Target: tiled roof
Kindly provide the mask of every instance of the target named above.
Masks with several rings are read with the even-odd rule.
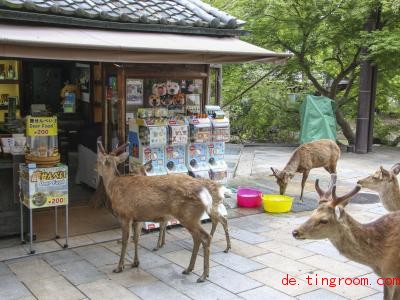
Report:
[[[32,13],[39,13],[45,16],[54,15],[83,19],[97,20],[130,24],[157,24],[163,26],[173,25],[177,26],[186,27],[214,28],[219,29],[238,29],[244,22],[213,7],[199,0],[172,0],[168,1],[154,0],[0,0],[0,10],[4,9]]]

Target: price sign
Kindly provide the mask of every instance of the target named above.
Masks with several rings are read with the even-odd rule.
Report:
[[[67,204],[68,200],[67,197],[63,196],[49,196],[51,197],[47,197],[47,206],[54,206],[63,205]]]
[[[57,118],[53,116],[54,117],[36,117],[29,116],[27,117],[26,130],[26,135],[29,136],[56,136],[57,134]]]

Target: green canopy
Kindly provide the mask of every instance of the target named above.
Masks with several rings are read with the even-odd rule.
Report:
[[[326,97],[320,96],[307,95],[300,108],[301,118],[301,123],[300,140],[301,144],[321,139],[327,139],[336,140],[336,132],[335,103],[332,99]]]

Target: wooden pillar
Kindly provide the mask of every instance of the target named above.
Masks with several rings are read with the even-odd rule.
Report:
[[[210,97],[210,65],[206,65],[206,70],[207,76],[203,81],[203,96],[204,94],[201,110],[202,114],[205,110],[204,109],[205,105],[208,105]]]
[[[109,121],[108,114],[108,105],[107,92],[108,82],[107,82],[105,66],[101,63],[101,71],[102,77],[101,75],[102,87],[102,122],[103,126],[102,127],[102,142],[107,151],[107,146],[109,141],[108,132],[108,119]]]
[[[126,139],[126,109],[125,88],[126,90],[125,81],[125,69],[126,68],[122,67],[118,69],[117,75],[117,79],[118,101],[117,105],[118,111],[118,136],[119,144],[121,144],[125,143]]]
[[[369,60],[363,60],[360,65],[360,73],[359,96],[358,115],[357,119],[355,152],[363,154],[371,151],[373,135],[373,116],[375,108],[375,95],[377,74],[376,70]],[[376,29],[379,22],[380,14],[379,8],[372,12],[364,26],[365,31],[370,32]],[[368,53],[368,47],[363,47],[360,54],[364,58]]]
[[[217,69],[216,82],[216,101],[218,106],[221,106],[222,88],[222,66],[221,66]]]

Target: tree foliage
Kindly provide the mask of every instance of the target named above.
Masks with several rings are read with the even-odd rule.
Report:
[[[289,51],[294,55],[285,65],[277,67],[275,72],[255,88],[232,104],[233,112],[241,111],[241,121],[248,118],[268,126],[279,125],[287,128],[293,128],[293,121],[298,119],[293,108],[288,109],[286,103],[288,91],[293,87],[304,92],[318,92],[336,101],[337,105],[336,115],[337,121],[343,133],[350,143],[354,143],[354,133],[349,121],[355,117],[357,105],[359,72],[360,62],[365,58],[377,63],[379,68],[378,99],[378,107],[390,106],[390,101],[399,102],[399,90],[395,91],[387,87],[399,81],[397,76],[400,64],[400,19],[399,15],[400,1],[354,0],[316,0],[312,1],[256,0],[233,0],[228,2],[223,0],[210,0],[209,3],[231,13],[247,22],[245,29],[251,30],[252,34],[244,39],[259,46],[276,51]],[[264,75],[273,67],[247,64],[224,68],[224,88],[223,95],[225,99],[232,99],[253,82]],[[373,12],[379,10],[381,18],[376,30],[368,34],[365,30],[365,23]],[[361,56],[363,46],[369,48],[368,57]],[[284,119],[289,117],[292,121],[288,127]],[[260,117],[254,116],[257,111]],[[245,122],[241,126],[243,131]],[[345,81],[347,86],[342,85]]]

